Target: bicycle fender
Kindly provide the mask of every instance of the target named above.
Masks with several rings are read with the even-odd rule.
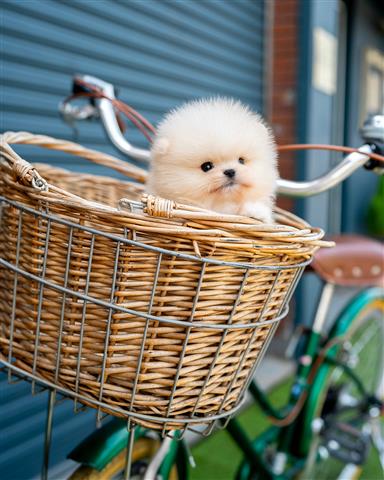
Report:
[[[87,437],[68,454],[67,458],[100,471],[119,453],[127,446],[128,437],[127,422],[117,418],[115,418],[93,432]],[[139,438],[144,435],[145,429],[137,427],[135,431],[135,439]]]
[[[372,287],[367,289],[366,289],[356,295],[346,307],[335,322],[332,330],[330,333],[330,337],[336,337],[345,334],[348,329],[350,325],[358,314],[363,310],[365,306],[375,301],[384,302],[384,290],[379,287]]]

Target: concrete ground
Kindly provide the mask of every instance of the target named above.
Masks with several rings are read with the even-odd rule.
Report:
[[[257,370],[255,374],[255,379],[264,390],[269,390],[275,386],[294,373],[295,365],[293,361],[287,359],[272,355],[267,355],[262,361]]]

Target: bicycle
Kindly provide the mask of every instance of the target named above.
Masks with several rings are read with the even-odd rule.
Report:
[[[353,357],[354,347],[363,333],[368,331],[367,324],[371,322],[374,328],[371,339],[377,339],[376,348],[370,351],[378,366],[377,377],[372,379],[373,384],[369,386],[368,391],[375,391],[381,381],[380,368],[384,359],[380,338],[384,340],[384,325],[380,325],[381,314],[384,310],[383,293],[377,289],[366,290],[351,302],[339,316],[327,336],[322,338],[327,312],[335,285],[349,283],[366,287],[375,281],[372,277],[364,281],[358,276],[347,279],[340,277],[340,271],[333,273],[328,262],[339,257],[349,245],[353,247],[342,261],[349,262],[351,253],[359,253],[361,247],[372,252],[376,246],[375,266],[380,265],[382,250],[374,243],[364,239],[365,244],[349,243],[350,239],[339,239],[337,247],[329,251],[320,251],[314,264],[314,270],[325,282],[312,329],[305,330],[306,345],[302,345],[299,364],[288,405],[296,405],[301,397],[303,404],[301,414],[294,419],[295,413],[287,415],[273,408],[255,382],[250,383],[249,390],[254,399],[277,424],[253,442],[247,437],[234,417],[226,427],[234,440],[244,452],[245,459],[237,475],[238,480],[249,478],[253,469],[257,472],[256,478],[291,478],[302,467],[303,459],[310,455],[305,467],[305,475],[309,478],[316,478],[316,452],[322,457],[321,471],[324,476],[324,464],[335,458],[350,464],[361,465],[367,453],[367,434],[362,435],[357,428],[348,429],[345,421],[341,424],[337,424],[338,408],[344,416],[344,408],[341,400],[352,402],[353,394],[367,392],[365,387],[353,370],[360,370],[363,354],[352,370],[347,364],[347,359]],[[121,135],[109,100],[101,98],[97,107],[108,137],[118,150],[139,160],[148,160],[148,152],[133,148]],[[292,182],[280,181],[279,192],[306,195],[322,192],[339,182],[328,175],[325,180],[318,180],[299,185]],[[384,138],[384,125],[382,119],[375,132],[370,131],[370,127],[366,124],[365,141],[374,141],[372,150],[378,151]],[[106,96],[114,98],[114,87],[87,76],[76,83],[78,91],[83,88],[81,80],[100,87]],[[268,465],[262,457],[269,444],[278,441],[279,454],[275,455],[274,466]],[[175,442],[169,446],[170,450],[164,457],[164,465],[175,455],[172,448],[179,448],[185,458],[183,446],[177,447]],[[370,415],[376,418],[380,403],[376,398],[370,406]],[[286,477],[282,476],[292,454],[297,458]],[[350,439],[360,441],[360,446],[351,452],[345,451],[351,446]],[[296,448],[288,447],[291,438],[300,439]],[[72,454],[71,458],[81,459],[81,447]],[[185,478],[185,467],[178,466],[182,473],[178,478]],[[352,160],[350,155],[343,162],[344,167]],[[159,470],[163,478],[167,478],[167,470]],[[362,408],[360,404],[353,404],[352,411]],[[154,470],[163,463],[157,458],[156,468],[152,463]],[[370,168],[377,168],[377,163],[370,162]],[[355,264],[355,272],[361,267]],[[309,384],[309,393],[304,393]],[[359,262],[367,261],[364,256]],[[343,362],[337,359],[344,356]],[[370,315],[375,312],[372,321]],[[362,346],[361,351],[368,347]],[[358,421],[362,420],[360,413]]]
[[[336,470],[345,471],[345,465],[355,473],[366,458],[370,438],[374,436],[377,447],[381,441],[377,433],[377,424],[383,404],[376,394],[382,380],[380,370],[366,373],[360,369],[369,364],[367,358],[373,358],[382,366],[384,331],[382,316],[384,309],[384,295],[380,288],[367,288],[350,303],[336,320],[330,332],[324,332],[328,308],[335,285],[351,282],[364,286],[380,283],[382,272],[372,267],[380,266],[383,251],[376,241],[365,240],[365,245],[373,257],[367,278],[345,270],[351,252],[360,253],[357,243],[339,242],[339,247],[321,254],[315,261],[314,270],[326,281],[313,326],[302,333],[304,344],[300,346],[298,369],[287,406],[280,411],[271,406],[267,398],[253,381],[249,386],[249,392],[276,424],[254,440],[247,437],[235,418],[222,423],[244,454],[244,460],[237,473],[237,480],[254,478],[280,480],[292,478],[301,473],[303,478],[314,479],[318,468],[323,472],[337,460]],[[96,431],[69,455],[81,465],[71,478],[111,478],[125,471],[125,476],[148,479],[163,478],[187,478],[190,455],[186,443],[178,432],[164,438],[146,428],[138,427],[128,432],[124,421],[114,420]],[[377,117],[365,130],[367,144],[350,154],[330,172],[320,179],[303,183],[280,180],[279,191],[303,196],[324,191],[339,183],[358,168],[366,164],[371,169],[379,169],[381,157],[377,154],[383,141],[383,120]],[[113,142],[122,151],[140,160],[148,159],[148,152],[131,146],[121,134],[109,99],[99,97],[85,110],[66,110],[65,115],[85,118],[99,113]],[[105,96],[114,98],[113,86],[86,76],[85,81],[102,89]],[[332,261],[336,257],[339,262],[341,253],[345,257],[342,264],[344,271],[336,273]],[[365,273],[367,256],[353,266]],[[54,396],[50,395],[49,418],[52,414]],[[49,447],[50,421],[47,422],[47,452]],[[48,457],[46,453],[43,477],[47,475]],[[80,81],[76,87],[84,88]]]

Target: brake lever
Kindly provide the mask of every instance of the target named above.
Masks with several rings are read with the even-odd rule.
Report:
[[[383,162],[370,158],[364,166],[366,170],[372,171],[378,175],[384,175],[384,166]],[[377,143],[373,143],[372,142],[371,147],[373,153],[378,153],[379,155],[383,155],[384,149],[384,144],[382,145],[378,145]]]
[[[370,144],[372,149],[373,153],[378,153],[379,155],[383,155],[384,149],[384,115],[370,115],[365,121],[361,129],[360,130],[360,134],[366,143]],[[384,175],[384,167],[383,163],[371,158],[367,162],[364,166],[367,170],[371,170],[379,175]]]
[[[90,120],[97,119],[100,117],[98,109],[90,103],[80,107],[76,106],[64,101],[59,103],[59,112],[64,122],[73,130],[73,135],[77,140],[79,133],[76,122],[83,120]]]

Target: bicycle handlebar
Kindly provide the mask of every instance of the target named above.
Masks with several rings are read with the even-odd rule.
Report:
[[[384,143],[384,116],[376,116],[371,119],[369,124],[364,126],[363,133],[364,140],[368,142],[348,155],[337,165],[325,174],[313,180],[307,181],[297,181],[281,179],[277,180],[277,192],[286,196],[299,197],[307,197],[321,193],[339,184],[355,171],[367,163],[373,157],[383,162],[384,158],[374,153],[374,148],[371,143],[377,141]],[[115,89],[113,85],[93,76],[86,75],[75,77],[74,82],[79,81],[96,87],[104,94],[105,98],[94,98],[94,104],[100,116],[104,128],[108,137],[116,148],[124,154],[148,163],[150,159],[150,150],[135,147],[125,138],[120,129],[111,100],[116,100]],[[67,103],[60,104],[60,110],[64,117],[74,119],[84,119],[85,116],[83,110],[75,109]],[[329,149],[329,147],[318,145],[317,148]],[[336,150],[349,150],[342,147],[337,147]],[[291,146],[291,149],[298,149],[297,146]],[[280,150],[286,150],[290,148],[284,147]],[[369,168],[374,169],[375,165]]]
[[[366,144],[358,149],[359,151],[353,152],[346,156],[339,164],[322,176],[313,180],[305,181],[293,181],[281,179],[278,180],[278,193],[287,196],[302,197],[306,197],[318,194],[328,190],[337,185],[350,176],[355,171],[367,163],[369,157],[364,153],[373,153],[370,145]]]

